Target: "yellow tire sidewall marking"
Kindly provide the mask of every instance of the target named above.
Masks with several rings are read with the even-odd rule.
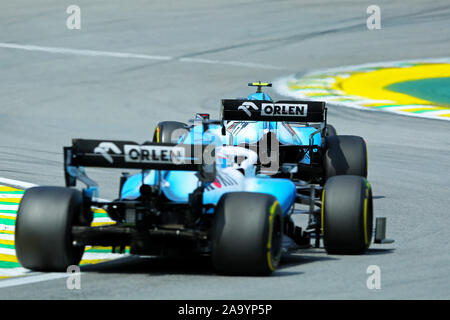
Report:
[[[156,137],[157,141],[155,142],[160,143],[160,129],[158,125],[156,128]]]
[[[276,270],[275,269],[272,263],[272,258],[271,253],[272,243],[273,223],[274,218],[276,210],[276,208],[280,205],[278,201],[275,201],[272,205],[270,209],[269,222],[269,231],[268,235],[267,252],[267,258],[269,269],[272,271]]]
[[[364,233],[365,243],[367,246],[368,242],[367,225],[367,206],[368,198],[366,197],[364,201]]]
[[[363,218],[364,228],[364,237],[366,246],[370,245],[369,244],[368,234],[367,219],[367,212],[369,197],[369,192],[371,187],[368,181],[366,180],[365,179],[366,186],[364,204]]]

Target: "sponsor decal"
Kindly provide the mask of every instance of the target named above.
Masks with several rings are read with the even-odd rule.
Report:
[[[244,111],[250,119],[251,117],[251,113],[250,109],[253,109],[255,111],[260,111],[261,116],[283,116],[302,117],[306,117],[308,108],[307,104],[302,104],[280,103],[262,103],[260,109],[256,104],[252,102],[247,101],[238,107],[238,110]]]
[[[262,105],[261,116],[286,116],[301,117],[305,117],[307,113],[307,104],[285,104],[275,103],[277,104],[269,103],[263,103]]]
[[[259,109],[257,105],[255,103],[247,101],[248,102],[244,102],[240,107],[239,105],[238,110],[240,110],[244,111],[247,115],[249,117],[251,117],[251,113],[249,109],[251,108],[256,111],[260,110]]]
[[[132,145],[124,145],[123,147],[124,161],[134,163],[179,163],[185,157],[185,149],[182,147],[158,146]],[[100,153],[108,162],[113,163],[113,159],[112,154],[118,155],[122,155],[122,150],[113,143],[111,142],[102,142],[94,149],[94,153]]]
[[[180,147],[154,146],[130,145],[124,145],[125,158],[125,162],[153,163],[178,163],[180,159],[184,157],[184,148]]]
[[[112,164],[113,160],[112,156],[107,152],[111,151],[115,154],[122,154],[122,152],[114,143],[110,142],[102,142],[94,149],[94,153],[100,153],[106,160]]]

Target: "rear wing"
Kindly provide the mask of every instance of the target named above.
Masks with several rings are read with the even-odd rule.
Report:
[[[189,171],[199,171],[200,181],[207,182],[215,179],[215,150],[213,145],[198,145],[159,143],[147,142],[140,144],[130,141],[74,139],[71,147],[64,147],[64,164],[66,183],[67,186],[74,186],[77,178],[89,186],[97,185],[85,175],[83,167],[120,168],[148,170]]]
[[[325,102],[317,101],[293,101],[283,100],[275,102],[271,101],[251,100],[231,99],[222,99],[222,120],[227,121],[277,121],[300,122],[326,122],[326,113]]]

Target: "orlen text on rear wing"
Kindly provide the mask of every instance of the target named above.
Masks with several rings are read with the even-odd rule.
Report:
[[[222,102],[222,120],[227,121],[275,121],[298,122],[326,122],[326,113],[325,102],[317,101],[289,101],[285,100],[273,102],[274,101],[252,100],[224,99]]]
[[[89,187],[98,185],[85,175],[84,167],[121,168],[147,170],[188,171],[198,171],[201,182],[208,182],[214,180],[215,176],[215,151],[213,145],[198,145],[158,143],[148,142],[141,144],[130,141],[103,140],[73,139],[71,147],[64,147],[64,164],[66,183],[67,186],[75,186],[77,179],[85,183]]]

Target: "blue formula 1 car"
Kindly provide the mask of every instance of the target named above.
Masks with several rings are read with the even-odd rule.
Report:
[[[315,240],[315,246],[319,247],[321,237],[328,253],[361,253],[370,245],[373,225],[372,191],[367,178],[368,170],[366,141],[360,136],[338,135],[334,127],[327,123],[327,109],[324,102],[316,101],[280,101],[274,102],[270,96],[262,91],[262,87],[270,87],[271,83],[248,83],[257,87],[256,93],[252,93],[245,99],[222,99],[221,121],[212,121],[207,132],[203,123],[209,119],[209,114],[198,113],[192,125],[173,121],[159,122],[154,133],[154,142],[176,142],[190,143],[202,135],[214,136],[218,145],[239,146],[255,151],[258,155],[258,160],[255,165],[257,175],[264,175],[277,178],[287,178],[296,185],[296,202],[301,205],[307,205],[308,209],[294,209],[291,213],[309,214],[309,223],[296,240],[297,243],[309,244],[311,240]],[[393,241],[385,238],[386,218],[376,218],[375,233],[375,243],[388,243]],[[292,220],[285,218],[286,230],[293,230]]]
[[[217,146],[201,138],[194,144],[135,143],[128,141],[73,140],[72,146],[64,148],[66,187],[42,186],[27,189],[19,206],[16,223],[15,241],[17,257],[23,267],[34,270],[49,271],[65,271],[69,265],[78,265],[87,245],[97,246],[130,247],[130,253],[142,255],[159,255],[210,254],[215,268],[220,273],[228,274],[261,275],[270,274],[278,265],[282,252],[282,239],[285,234],[284,219],[293,209],[296,196],[295,184],[286,179],[272,179],[255,176],[256,152],[239,147]],[[84,167],[99,167],[141,169],[139,173],[121,178],[120,197],[112,202],[96,199],[98,187],[85,173]],[[94,208],[104,208],[116,224],[103,226],[91,226]],[[81,191],[74,188],[78,179],[88,186]],[[229,160],[235,158],[242,159],[239,163]]]

